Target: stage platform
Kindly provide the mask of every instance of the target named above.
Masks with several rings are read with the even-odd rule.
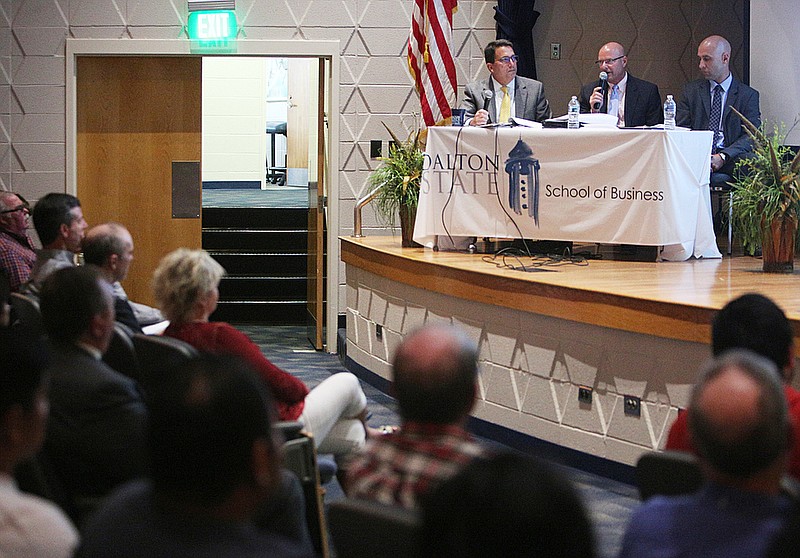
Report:
[[[400,247],[400,237],[341,238],[343,260],[347,268],[347,356],[355,365],[388,381],[391,355],[405,333],[426,322],[448,322],[462,327],[480,346],[480,397],[473,416],[490,424],[555,445],[623,465],[633,465],[642,452],[662,447],[669,427],[679,408],[684,407],[699,366],[709,357],[710,326],[714,313],[731,299],[748,292],[761,292],[776,301],[788,314],[797,338],[800,334],[800,280],[797,275],[763,274],[759,258],[743,257],[681,262],[628,262],[601,260],[535,266],[529,258],[501,257]]]

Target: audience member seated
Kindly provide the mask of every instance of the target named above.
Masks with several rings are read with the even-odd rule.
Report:
[[[729,302],[715,317],[712,324],[712,352],[716,357],[731,349],[748,349],[772,361],[776,366],[781,379],[784,384],[783,389],[788,406],[794,434],[789,456],[788,473],[796,479],[800,478],[800,392],[789,385],[793,377],[795,364],[793,331],[785,314],[774,302],[760,294],[747,294]],[[688,416],[686,412],[681,412],[671,427],[666,444],[666,449],[697,453],[688,431]]]
[[[348,372],[334,374],[310,391],[303,382],[271,363],[252,340],[229,324],[222,322],[209,322],[209,318],[216,308],[218,300],[218,285],[225,271],[212,257],[202,250],[179,249],[164,257],[155,271],[153,281],[155,297],[170,324],[163,334],[185,341],[200,350],[214,353],[239,355],[255,369],[270,388],[276,399],[280,420],[297,420],[314,436],[318,451],[340,456],[363,448],[367,433],[377,433],[366,425],[367,401],[357,378]]]
[[[790,422],[782,385],[773,362],[749,351],[735,349],[708,364],[692,394],[688,415],[690,435],[699,454],[701,467],[707,480],[700,490],[690,495],[669,497],[657,496],[650,498],[634,512],[622,544],[621,558],[652,556],[666,557],[693,556],[734,558],[764,556],[771,542],[786,520],[792,507],[792,499],[781,491],[781,481],[785,471],[791,433]]]
[[[458,330],[443,326],[427,326],[408,335],[398,347],[393,364],[393,393],[397,400],[402,422],[400,431],[371,439],[363,453],[354,457],[347,467],[345,491],[350,497],[374,500],[386,504],[396,504],[409,509],[417,507],[420,496],[428,492],[438,483],[452,476],[475,457],[484,455],[485,449],[467,433],[464,426],[475,401],[477,372],[477,348]]]
[[[62,484],[76,498],[102,496],[121,483],[141,475],[145,468],[145,426],[147,413],[141,393],[133,380],[113,370],[100,359],[107,348],[114,328],[114,312],[110,286],[91,267],[68,267],[54,272],[45,280],[40,293],[42,319],[53,348],[53,360],[50,370],[50,396],[51,410],[44,447],[45,454],[59,476]]]
[[[474,460],[456,475],[422,498],[421,507],[423,517],[420,556],[472,558],[496,557],[511,558],[532,556],[554,558],[595,557],[592,528],[583,504],[571,484],[548,465],[520,454],[502,453],[492,457]]]
[[[273,495],[280,481],[280,451],[273,437],[272,426],[273,404],[268,392],[251,370],[238,359],[203,354],[182,365],[166,381],[155,383],[150,404],[149,438],[152,481],[134,481],[119,489],[89,522],[84,530],[84,539],[77,556],[86,558],[97,557],[137,558],[313,556],[312,548],[258,527],[250,519]]]
[[[12,192],[2,191],[0,195],[0,270],[8,276],[12,290],[16,292],[29,279],[36,257],[33,244],[27,232],[30,208],[26,201],[18,194]]]
[[[132,237],[125,227],[117,223],[105,223],[92,228],[87,232],[83,242],[84,263],[96,266],[101,276],[113,287],[114,283],[124,280],[127,276],[133,257],[134,246]],[[131,307],[126,298],[114,295],[115,320],[129,327],[132,331],[142,333],[141,326],[137,320]]]
[[[37,296],[45,279],[55,270],[75,266],[75,257],[81,250],[81,245],[87,225],[82,212],[80,201],[74,196],[62,193],[49,193],[39,200],[34,207],[33,218],[35,228],[43,248],[36,253],[36,260],[30,278],[22,290]]]
[[[0,557],[71,557],[78,540],[77,532],[61,510],[48,501],[20,492],[12,476],[15,467],[38,452],[44,438],[48,409],[46,368],[48,353],[30,339],[5,328],[0,328],[0,392]]]

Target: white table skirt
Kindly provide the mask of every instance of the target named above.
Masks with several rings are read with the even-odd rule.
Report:
[[[684,260],[690,257],[721,258],[714,236],[708,187],[712,134],[706,131],[584,128],[577,130],[555,129],[430,127],[414,236],[414,240],[432,248],[437,236],[545,239],[566,241],[663,246],[662,260]]]

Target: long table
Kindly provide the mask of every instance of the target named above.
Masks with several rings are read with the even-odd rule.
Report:
[[[635,129],[582,128],[578,130],[513,127],[485,128],[429,127],[414,240],[432,248],[440,237],[483,237],[540,239],[617,244],[664,246],[661,259],[721,258],[713,230],[710,200],[708,193],[712,133],[707,131]]]

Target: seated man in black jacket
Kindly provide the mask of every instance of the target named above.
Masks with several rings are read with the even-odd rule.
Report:
[[[53,346],[53,357],[50,369],[50,415],[44,447],[44,453],[61,483],[73,498],[80,499],[102,496],[119,484],[143,474],[145,470],[145,431],[147,412],[142,396],[135,382],[110,368],[101,359],[108,346],[113,330],[115,318],[110,285],[91,267],[69,267],[56,270],[45,280],[39,295],[43,325]]]

